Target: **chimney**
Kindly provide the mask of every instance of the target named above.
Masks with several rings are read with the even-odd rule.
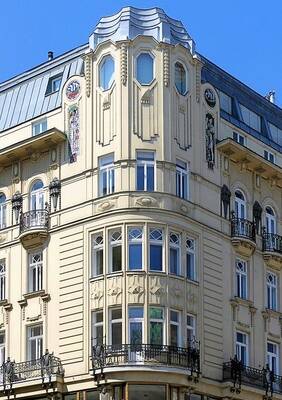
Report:
[[[271,91],[265,96],[267,100],[274,104],[275,104],[275,91],[273,90]]]
[[[52,60],[53,58],[53,52],[52,51],[48,51],[48,61]]]

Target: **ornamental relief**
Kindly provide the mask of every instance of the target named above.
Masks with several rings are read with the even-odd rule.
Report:
[[[114,278],[109,278],[107,281],[107,292],[108,298],[107,296],[108,305],[110,306],[123,303],[122,302],[122,291],[123,293],[122,286],[122,277],[112,277]]]
[[[183,309],[185,295],[184,288],[184,282],[177,279],[170,278],[168,281],[168,302],[170,307],[174,307]]]
[[[25,308],[25,313],[24,311],[25,317],[25,319],[30,322],[32,322],[40,320],[42,318],[43,310],[43,306],[41,297],[36,297],[28,300],[27,306]]]
[[[128,303],[144,303],[145,299],[145,277],[142,275],[131,275],[127,276],[127,289]]]
[[[106,93],[97,90],[96,93],[96,142],[104,146],[110,144],[111,140],[112,142],[117,133],[117,94],[116,85],[114,84],[112,88]]]
[[[104,304],[104,280],[101,280],[97,281],[91,282],[90,287],[90,305],[91,309],[102,308]]]
[[[186,297],[187,311],[194,314],[197,314],[199,310],[198,308],[199,306],[199,287],[193,284],[189,283],[187,283],[186,286]]]
[[[173,98],[173,106],[174,114],[173,112],[174,117],[172,119],[172,131],[174,134],[174,138],[181,149],[187,150],[190,146],[190,120],[191,122],[190,114],[191,106],[189,97],[185,97],[181,96],[175,91]]]
[[[165,277],[155,276],[149,276],[149,303],[152,304],[166,305],[167,301],[167,280]]]

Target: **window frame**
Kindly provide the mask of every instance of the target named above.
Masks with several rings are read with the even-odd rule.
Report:
[[[36,121],[32,123],[32,135],[33,137],[38,135],[42,133],[47,131],[48,127],[47,123],[47,118],[43,118],[41,119]],[[40,126],[39,132],[38,133],[34,132],[36,131],[36,127]],[[43,125],[43,129],[41,129],[42,127]],[[45,125],[45,130],[44,128]]]
[[[50,77],[49,78],[46,89],[45,96],[45,97],[57,92],[59,92],[61,88],[63,75],[64,74],[60,73]],[[57,90],[54,86],[56,81],[57,82],[59,81],[58,87]]]
[[[108,232],[108,239],[109,263],[109,267],[108,272],[111,273],[121,272],[123,269],[123,232],[122,227],[117,227],[115,228],[111,228]],[[120,269],[116,270],[113,270],[113,258],[114,260],[113,253],[113,249],[117,247],[120,247],[120,261],[121,265]],[[119,233],[121,238],[113,240],[113,234],[116,234],[114,233]]]
[[[237,143],[238,143],[243,146],[246,146],[246,137],[240,133],[239,133],[235,131],[233,131],[233,136],[232,136],[234,141]]]
[[[113,84],[115,80],[116,66],[115,58],[111,55],[113,54],[105,54],[102,58],[99,63],[98,70],[98,74],[99,86],[102,91],[107,91],[111,89]],[[103,87],[104,82],[105,84],[105,78],[102,79],[102,69],[106,62],[106,61],[110,59],[113,61],[113,69],[112,74],[110,79],[105,87]],[[103,80],[103,84],[102,83]]]
[[[270,370],[274,372],[275,373],[273,374],[279,375],[280,367],[280,348],[279,344],[270,340],[267,340],[266,345],[266,362],[269,366]],[[275,346],[276,348],[276,353],[268,350],[268,346],[269,344]],[[273,366],[272,360],[275,359],[276,369],[277,370],[273,371],[272,364]],[[270,361],[271,359],[271,363]]]
[[[179,94],[182,96],[186,96],[188,94],[189,90],[189,75],[188,70],[185,63],[184,62],[180,60],[176,60],[174,63],[174,85],[177,92]],[[181,65],[183,67],[185,74],[185,89],[184,91],[180,91],[176,83],[176,66],[177,64]]]
[[[270,163],[275,164],[275,162],[276,158],[275,153],[272,152],[268,150],[264,150],[264,159],[265,159],[270,162]]]
[[[128,260],[127,266],[127,270],[130,271],[140,271],[144,270],[144,249],[145,245],[144,242],[145,234],[144,229],[144,225],[139,225],[135,224],[137,225],[128,226],[127,229],[127,262]],[[141,243],[141,268],[132,268],[130,265],[130,246],[133,245],[140,245]],[[138,229],[142,230],[142,237],[140,238],[130,238],[130,231],[136,229]]]
[[[197,280],[197,243],[196,239],[188,235],[186,235],[185,245],[186,261],[186,278],[192,281],[196,282]],[[193,277],[189,276],[188,271],[188,259],[189,255],[193,260],[193,265],[192,270],[193,268]],[[194,244],[193,248],[189,247],[187,242],[191,240]]]
[[[36,250],[38,251],[33,251],[28,253],[28,293],[32,293],[37,292],[43,290],[44,276],[44,263],[43,250],[41,249]],[[36,256],[40,256],[40,261],[34,262],[32,262],[32,258]]]
[[[130,327],[131,329],[131,323],[141,323],[141,329],[142,339],[141,344],[143,344],[144,343],[145,333],[144,311],[144,306],[142,305],[129,305],[127,309],[128,313],[128,342],[130,346],[131,344],[131,332]],[[142,309],[142,317],[130,317],[130,310],[133,309]]]
[[[163,307],[162,307],[151,305],[150,304],[149,309],[149,343],[155,345],[164,345],[165,343],[165,311]],[[162,343],[152,343],[151,339],[151,335],[152,323],[154,323],[161,324],[162,330]],[[155,318],[151,317],[151,311],[152,309],[156,309],[161,310],[162,314],[162,318]]]
[[[150,86],[155,79],[156,68],[155,67],[155,57],[153,53],[147,50],[142,50],[136,55],[135,60],[135,73],[134,75],[137,82],[142,86]],[[147,83],[141,82],[138,77],[138,60],[141,55],[148,55],[151,57],[152,63],[152,79]]]
[[[99,231],[92,234],[91,239],[91,278],[102,276],[104,273],[105,251],[105,246],[104,248],[105,240],[104,233],[103,231]],[[102,251],[102,272],[98,271],[97,253]],[[97,238],[99,238],[100,236],[103,240],[99,243],[97,242]]]
[[[33,361],[39,359],[40,359],[43,354],[43,324],[41,323],[42,324],[38,324],[27,326],[27,360],[29,361]],[[39,326],[41,330],[41,334],[32,336],[31,333],[33,328],[39,328]],[[36,358],[32,358],[32,344],[30,344],[34,341],[35,343],[36,351]]]
[[[164,253],[165,232],[163,228],[164,227],[153,226],[149,226],[148,229],[148,267],[149,271],[154,272],[164,272],[164,258],[165,254]],[[161,257],[162,255],[161,264],[161,269],[155,269],[151,267],[151,246],[157,246],[161,247]],[[151,239],[151,232],[155,232],[153,231],[161,231],[161,238],[160,240],[156,239]]]
[[[189,347],[189,343],[193,344],[193,340],[197,339],[196,338],[196,320],[197,322],[196,316],[190,313],[187,313],[186,316],[186,335],[187,347]],[[192,319],[193,322],[192,325],[188,323],[188,317]],[[188,335],[188,331],[193,333]],[[188,339],[188,336],[192,338],[190,339]]]
[[[98,178],[99,185],[98,192],[100,197],[102,197],[111,194],[115,192],[115,176],[114,157],[114,153],[110,153],[100,157],[98,162],[99,164],[99,180]],[[105,173],[106,175],[106,193],[104,193],[104,185],[103,178]],[[108,163],[102,164],[103,160],[106,161],[104,160],[108,159],[111,161]]]
[[[222,90],[218,90],[218,94],[220,105],[220,109],[230,115],[233,115],[233,106],[232,97],[223,91]],[[230,100],[230,104],[228,104],[228,107],[223,107],[223,104],[225,104],[229,103]]]
[[[240,361],[241,361],[241,356],[238,355],[241,354],[241,350],[239,354],[239,352],[238,350],[243,348],[245,349],[246,361],[244,365],[248,366],[249,364],[249,336],[247,333],[237,330],[236,329],[235,336],[235,353]],[[239,342],[237,338],[237,334],[239,334],[244,335],[242,336],[246,338],[246,343],[240,342]]]
[[[136,172],[135,176],[136,182],[136,191],[143,191],[152,192],[156,191],[156,153],[155,151],[147,150],[136,150]],[[148,169],[149,167],[153,167],[153,189],[148,190]],[[139,183],[138,176],[138,167],[143,167],[143,189],[138,189],[138,181]],[[145,159],[146,158],[140,159],[142,158],[138,159],[138,152],[139,154],[144,153],[149,153],[153,154],[153,160]]]
[[[0,331],[0,365],[2,365],[6,360],[5,356],[6,350],[6,332],[4,331]]]
[[[104,344],[104,338],[105,334],[104,327],[104,314],[102,309],[97,309],[99,310],[92,311],[91,314],[91,341],[93,346],[101,344]],[[97,334],[97,327],[102,327],[102,341],[96,340],[99,338],[99,334]],[[102,315],[102,320],[97,322],[97,314]]]
[[[176,196],[182,199],[188,200],[189,198],[189,166],[188,162],[180,160],[181,159],[176,159]],[[181,164],[185,165],[185,169],[182,165]],[[185,190],[186,188],[186,192],[185,194]]]
[[[180,335],[181,327],[181,312],[177,310],[173,309],[169,309],[169,330],[170,342],[170,346],[175,346],[175,344],[172,344],[171,326],[177,326],[177,343],[176,347],[181,347],[181,339]],[[177,322],[172,320],[171,316],[171,312],[177,313],[175,314],[178,315],[178,320]]]
[[[169,274],[177,276],[181,276],[182,271],[181,270],[181,234],[175,231],[169,231],[168,239],[169,243]],[[177,250],[177,270],[176,272],[172,272],[171,267],[171,250]],[[172,243],[171,241],[171,237],[172,235],[176,235],[178,238],[178,244]]]
[[[267,269],[266,274],[266,308],[274,311],[278,311],[279,308],[278,303],[278,289],[279,291],[278,282],[278,275],[275,273]],[[275,278],[275,284],[273,284],[269,281],[268,276],[270,275]],[[274,293],[274,298],[273,295],[273,291]]]
[[[0,200],[1,198],[4,200],[1,200],[0,205],[0,230],[3,229],[5,229],[7,226],[7,200],[6,195],[2,192],[0,192]]]
[[[262,120],[261,115],[258,114],[251,110],[247,107],[240,103],[239,102],[239,107],[241,112],[242,118],[243,123],[244,123],[252,129],[260,133],[261,133],[262,124]],[[247,116],[246,112],[247,114],[248,112],[248,118]],[[255,119],[256,123],[254,123],[254,121]]]
[[[244,260],[236,257],[235,262],[235,278],[236,276],[235,283],[236,288],[235,290],[236,294],[236,297],[246,300],[248,299],[248,265],[247,261]],[[243,271],[239,269],[239,265],[240,263],[244,267],[245,271]]]
[[[120,307],[109,308],[109,325],[110,329],[109,336],[110,344],[117,347],[123,344],[122,335],[123,337],[123,324],[122,311],[122,307],[120,306]],[[121,326],[121,343],[115,344],[113,344],[113,325],[115,325],[116,324],[120,324]],[[113,311],[118,311],[116,310],[120,310],[121,314],[121,316],[122,317],[113,319]]]
[[[6,275],[7,271],[6,266],[6,259],[2,258],[4,259],[0,259],[0,300],[5,300],[6,298]]]

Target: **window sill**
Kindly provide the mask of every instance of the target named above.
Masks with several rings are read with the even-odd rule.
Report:
[[[269,316],[271,316],[277,318],[282,318],[282,313],[280,311],[267,308],[264,309],[266,310],[262,312],[264,312]]]
[[[4,300],[0,300],[0,306],[4,306],[8,304],[8,300],[6,299],[2,299]]]
[[[253,301],[246,299],[241,298],[236,296],[235,296],[229,301],[232,302],[237,303],[238,305],[240,304],[248,307],[252,307],[253,305]]]
[[[196,286],[199,286],[199,281],[191,279],[186,277],[187,282]]]
[[[94,276],[89,278],[89,280],[90,282],[104,279],[104,274],[99,274],[101,275]]]
[[[25,294],[23,294],[23,296],[25,300],[36,297],[44,297],[46,295],[45,290],[38,290],[40,291],[29,292]]]
[[[108,272],[106,275],[107,277],[118,276],[123,276],[123,270],[119,270],[121,271]]]

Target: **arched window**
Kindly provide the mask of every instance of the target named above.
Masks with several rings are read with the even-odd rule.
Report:
[[[266,229],[267,233],[276,234],[276,219],[274,211],[271,207],[267,206],[265,210],[265,217]]]
[[[104,57],[100,65],[99,76],[99,83],[100,87],[104,90],[108,90],[111,86],[113,82],[114,78],[114,74],[115,66],[114,60],[112,56],[109,55]]]
[[[154,61],[152,56],[148,53],[142,53],[137,57],[136,66],[136,77],[138,81],[141,85],[147,85],[151,83],[154,77]]]
[[[36,180],[33,184],[30,191],[30,210],[40,210],[44,209],[44,201],[43,182],[40,180]]]
[[[175,85],[178,91],[181,95],[185,95],[187,92],[187,74],[185,69],[183,65],[179,62],[178,61],[175,65]]]
[[[235,212],[236,218],[242,219],[246,219],[246,202],[244,194],[239,190],[236,190],[235,193]]]
[[[2,229],[6,227],[6,196],[2,193],[0,193],[0,229]]]

